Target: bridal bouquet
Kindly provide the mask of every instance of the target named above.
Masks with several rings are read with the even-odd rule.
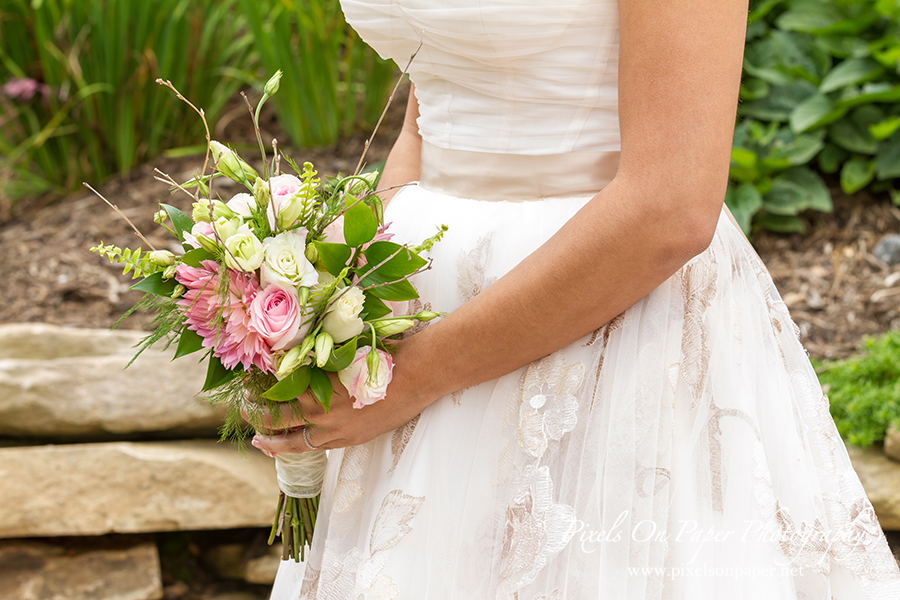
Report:
[[[419,297],[408,278],[431,266],[421,255],[439,241],[446,227],[416,247],[394,243],[374,188],[377,172],[320,180],[311,163],[296,164],[273,147],[274,156],[269,160],[258,127],[259,108],[277,89],[280,72],[270,80],[253,117],[264,171],[259,174],[234,151],[208,137],[208,159],[215,164],[181,185],[160,171],[158,178],[193,198],[191,216],[165,203],[154,219],[177,239],[178,252],[156,249],[135,229],[151,251],[101,245],[91,248],[142,279],[131,287],[146,294],[125,316],[139,308],[153,310],[155,329],[141,343],[137,354],[161,339],[176,345],[175,358],[201,351],[209,366],[203,390],[210,401],[228,408],[222,438],[244,439],[246,418],[253,430],[278,432],[279,403],[290,403],[295,414],[298,406],[290,401],[307,391],[328,411],[333,393],[331,373],[335,373],[359,409],[384,398],[392,371],[390,340],[419,321],[428,321],[440,315],[431,311],[404,315],[408,301]],[[324,451],[275,456],[281,494],[269,542],[280,532],[287,556],[299,560],[312,537],[326,457]],[[247,190],[224,200],[212,191],[216,180],[222,176],[242,184]],[[262,416],[277,416],[268,428]],[[293,172],[281,172],[282,158]]]

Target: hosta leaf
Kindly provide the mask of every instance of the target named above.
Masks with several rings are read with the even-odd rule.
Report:
[[[900,132],[896,132],[889,138],[880,142],[875,158],[876,166],[876,175],[878,179],[883,181],[900,177]]]
[[[801,133],[815,129],[836,121],[845,115],[848,109],[836,107],[824,94],[817,93],[796,105],[790,113],[790,128],[797,133]]]
[[[751,219],[763,206],[762,197],[756,187],[750,184],[743,184],[736,187],[730,187],[727,192],[725,201],[742,230],[746,233],[750,232]]]
[[[795,216],[788,216],[772,214],[764,214],[757,218],[757,224],[762,228],[781,233],[804,233],[806,230],[806,225],[803,220]]]
[[[845,193],[850,194],[860,190],[867,186],[874,178],[876,167],[876,163],[874,159],[869,159],[857,156],[845,163],[841,171],[841,188]]]
[[[840,63],[824,77],[819,87],[820,92],[827,93],[849,85],[858,85],[876,78],[886,71],[877,61],[870,58],[850,58]]]
[[[842,164],[849,155],[847,151],[832,143],[827,143],[817,157],[820,170],[826,173],[837,173],[840,169]]]
[[[877,140],[883,140],[888,138],[894,134],[900,127],[900,116],[892,116],[869,126],[869,133]]]

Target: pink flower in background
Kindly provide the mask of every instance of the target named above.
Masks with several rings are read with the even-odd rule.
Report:
[[[302,183],[298,177],[288,174],[283,174],[269,178],[269,183],[271,191],[271,198],[267,210],[267,215],[270,226],[274,232],[277,227],[278,216],[284,204],[294,195],[300,191]]]
[[[6,82],[2,88],[4,94],[11,98],[24,102],[31,100],[38,92],[45,96],[49,95],[49,89],[47,85],[30,78],[15,78]]]
[[[202,261],[200,268],[182,264],[176,267],[176,280],[188,289],[178,303],[185,311],[185,320],[189,328],[202,336],[204,347],[213,349],[213,353],[227,369],[232,369],[240,363],[248,371],[253,364],[265,372],[273,372],[271,350],[263,337],[249,327],[248,309],[260,288],[254,277],[240,272],[228,270],[229,288],[224,304],[218,292],[220,286],[219,265],[214,260]],[[224,330],[218,318],[220,313],[224,318]]]
[[[300,309],[299,300],[293,288],[288,288],[273,282],[256,295],[249,307],[249,325],[251,329],[259,333],[269,344],[273,350],[286,350],[292,347],[302,340],[309,328],[311,322],[303,326],[303,316]]]

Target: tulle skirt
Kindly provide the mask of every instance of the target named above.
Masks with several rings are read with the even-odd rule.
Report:
[[[604,599],[852,600],[900,598],[900,574],[837,431],[797,331],[766,270],[748,242],[723,211],[712,244],[646,297],[578,342],[503,377],[439,399],[405,426],[363,445],[331,452],[312,551],[306,566],[282,562],[273,599],[559,600]],[[591,198],[585,195],[519,202],[473,200],[414,185],[399,192],[385,216],[400,241],[420,242],[444,223],[451,229],[432,252],[435,268],[417,277],[421,307],[450,312],[480,292],[547,240]],[[547,289],[549,296],[562,296],[566,290]]]

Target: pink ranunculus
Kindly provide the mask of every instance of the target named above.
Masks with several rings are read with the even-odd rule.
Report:
[[[381,350],[376,350],[379,359],[377,373],[370,380],[367,362],[367,356],[371,349],[368,345],[358,349],[352,362],[348,367],[338,372],[338,378],[354,399],[353,407],[358,409],[384,399],[387,393],[387,387],[392,378],[393,363],[390,354]]]
[[[250,307],[249,313],[250,319],[250,327],[264,337],[272,349],[277,351],[290,348],[304,338],[310,323],[304,325],[298,297],[295,290],[273,282],[256,295]]]
[[[278,216],[284,203],[291,197],[296,194],[301,190],[302,182],[296,176],[287,174],[270,177],[269,182],[271,193],[270,201],[267,207],[267,216],[271,230],[276,232]]]

